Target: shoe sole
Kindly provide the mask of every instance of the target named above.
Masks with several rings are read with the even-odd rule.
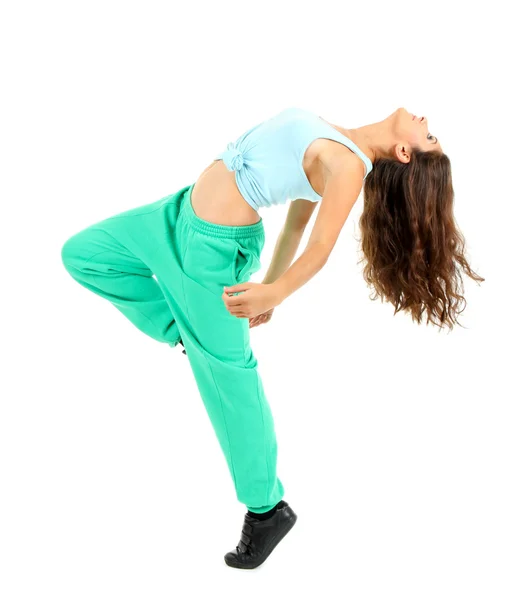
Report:
[[[293,512],[291,519],[287,521],[285,525],[281,531],[272,541],[269,546],[266,554],[258,563],[249,565],[245,564],[231,564],[227,562],[225,563],[230,567],[246,569],[253,569],[258,567],[265,562],[270,555],[278,544],[287,534],[292,528],[295,524],[297,520],[297,515]]]

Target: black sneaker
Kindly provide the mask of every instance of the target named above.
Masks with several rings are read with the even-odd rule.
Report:
[[[252,569],[261,565],[277,545],[291,529],[297,520],[297,515],[286,502],[282,500],[283,506],[277,510],[273,516],[265,520],[259,520],[246,513],[244,519],[240,541],[235,550],[227,553],[224,557],[226,564],[231,567],[247,569]]]

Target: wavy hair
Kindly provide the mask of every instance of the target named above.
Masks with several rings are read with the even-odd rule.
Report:
[[[427,316],[426,325],[430,322],[441,328],[448,327],[451,331],[455,323],[463,327],[456,318],[466,307],[461,269],[473,280],[480,282],[486,280],[471,269],[465,256],[465,240],[456,223],[453,214],[454,193],[452,184],[451,167],[448,156],[438,151],[422,151],[416,148],[412,150],[411,160],[407,163],[388,158],[379,158],[365,180],[363,189],[364,209],[359,221],[363,258],[357,263],[366,262],[363,272],[364,280],[376,290],[370,298],[375,301],[379,296],[395,306],[394,316],[398,311],[407,311],[419,325],[425,312]]]

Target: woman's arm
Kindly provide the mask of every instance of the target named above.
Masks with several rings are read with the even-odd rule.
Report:
[[[290,203],[290,205],[285,223],[278,237],[274,250],[270,265],[264,278],[262,283],[272,283],[285,272],[292,262],[296,254],[306,227],[312,214],[317,204],[305,199],[296,199]]]
[[[282,275],[291,264],[295,256],[303,235],[303,231],[296,231],[288,232],[283,228],[278,237],[274,250],[270,265],[261,283],[267,284],[272,283]]]
[[[352,158],[339,166],[327,179],[319,211],[306,248],[299,258],[285,271],[269,284],[274,288],[278,305],[285,299],[311,279],[325,264],[334,246],[344,224],[362,189],[363,172],[361,162]]]

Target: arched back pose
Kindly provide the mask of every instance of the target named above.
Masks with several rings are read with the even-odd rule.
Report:
[[[364,211],[360,220],[366,280],[398,310],[407,310],[418,323],[425,311],[429,322],[453,328],[460,302],[458,265],[477,282],[485,280],[471,270],[463,254],[464,241],[453,220],[453,193],[450,164],[437,138],[428,131],[428,121],[399,108],[382,121],[354,129],[336,126],[307,110],[291,106],[249,129],[220,152],[194,183],[156,201],[103,220],[71,236],[62,247],[62,262],[70,274],[83,286],[111,302],[142,332],[171,347],[182,344],[230,471],[238,500],[248,507],[237,547],[223,557],[228,566],[251,569],[260,565],[294,525],[297,516],[284,498],[284,487],[277,474],[277,445],[272,414],[250,345],[249,328],[270,320],[274,308],[322,269],[357,198],[364,189]],[[265,239],[263,221],[257,209],[291,201],[267,274],[261,283],[249,282],[250,276],[261,268],[260,258]],[[319,210],[304,252],[292,263],[306,226],[318,201]]]

